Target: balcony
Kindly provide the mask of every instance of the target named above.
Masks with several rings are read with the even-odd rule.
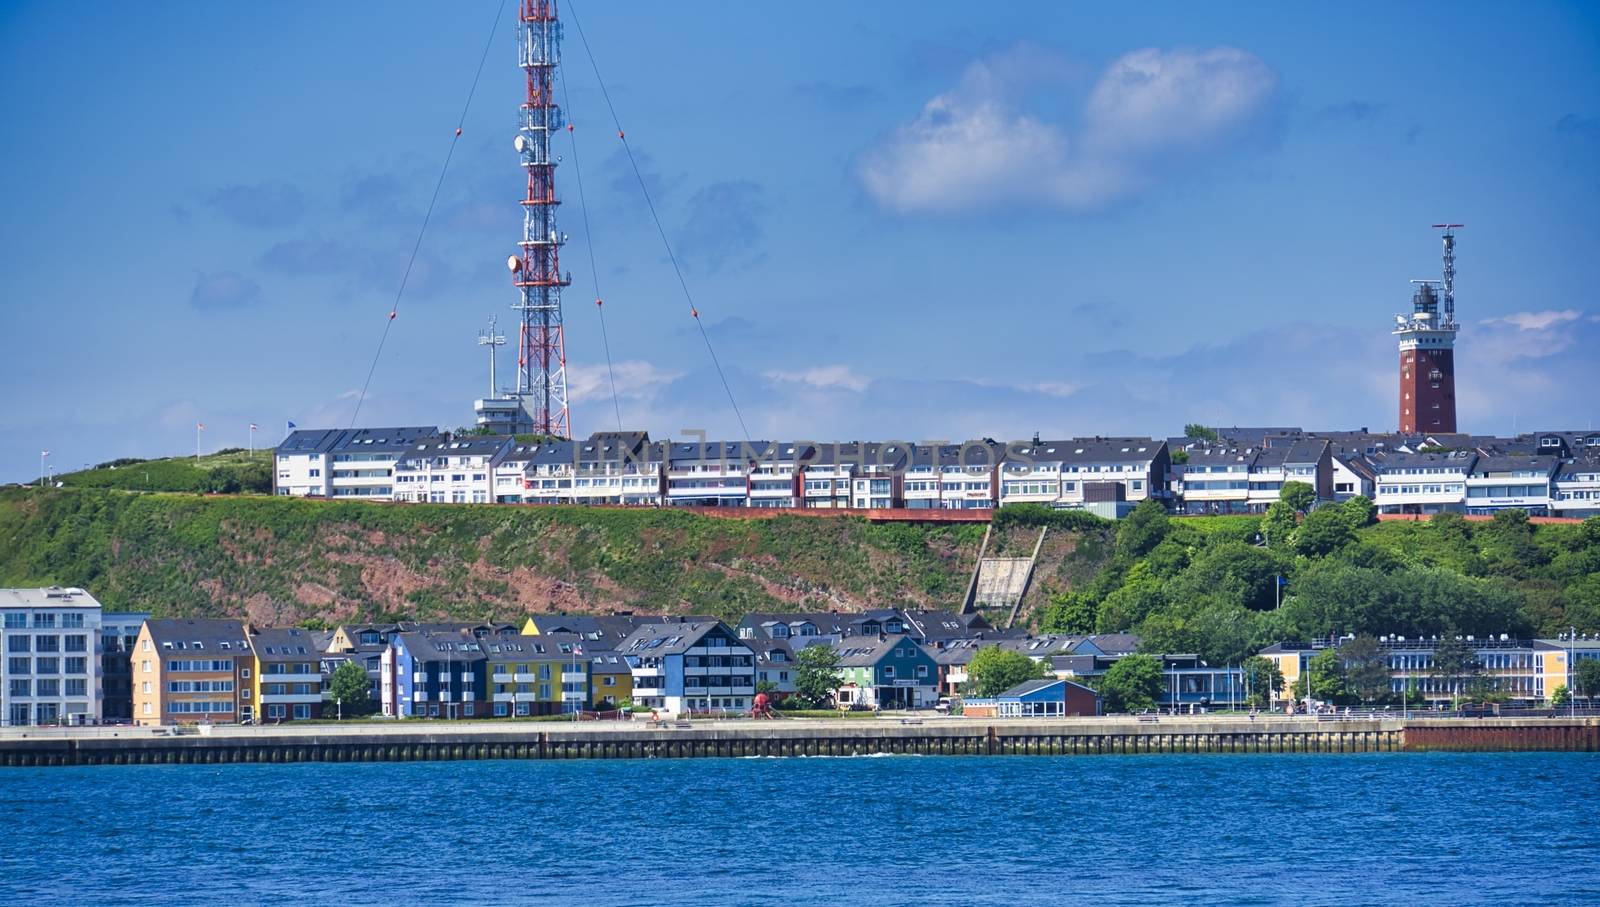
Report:
[[[562,683],[583,683],[587,681],[587,675],[582,672],[563,672],[560,678]]]

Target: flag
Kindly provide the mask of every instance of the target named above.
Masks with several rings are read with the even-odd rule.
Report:
[[[249,430],[254,431],[258,430],[258,425],[253,422],[249,424]]]
[[[50,451],[47,449],[41,451],[41,457],[47,457],[50,455]]]
[[[577,656],[582,656],[584,653],[581,643],[574,646],[574,654]]]
[[[203,422],[197,422],[197,430],[201,431],[205,430],[205,426]]]
[[[287,421],[286,426],[289,431],[293,431],[296,427],[296,424],[291,421]]]

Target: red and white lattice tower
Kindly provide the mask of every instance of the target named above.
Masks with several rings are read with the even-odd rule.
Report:
[[[555,0],[519,0],[518,58],[526,79],[526,98],[521,107],[521,123],[514,144],[527,175],[523,234],[519,252],[507,261],[520,296],[513,308],[519,312],[518,371],[515,393],[528,424],[517,424],[516,429],[563,437],[570,434],[561,290],[571,282],[559,269],[559,253],[565,239],[556,226],[555,159],[551,152],[553,134],[563,126],[562,113],[555,100],[555,70],[559,62],[560,29]]]

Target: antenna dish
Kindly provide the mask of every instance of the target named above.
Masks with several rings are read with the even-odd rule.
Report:
[[[519,153],[521,153],[525,151],[528,145],[526,138],[520,134],[515,137],[513,142],[515,150]]]
[[[520,259],[517,256],[513,255],[508,257],[507,264],[508,269],[514,273],[520,271],[522,264]]]

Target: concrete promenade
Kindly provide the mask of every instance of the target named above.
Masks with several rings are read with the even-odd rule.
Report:
[[[1164,716],[1155,721],[1126,717],[1038,719],[923,718],[892,716],[866,719],[799,719],[672,722],[434,721],[364,720],[340,725],[315,723],[255,727],[165,728],[11,728],[0,731],[0,766],[330,761],[417,761],[459,759],[671,758],[777,756],[841,756],[875,754],[1038,755],[1136,753],[1340,753],[1436,750],[1521,750],[1600,751],[1600,718],[1367,719],[1321,720],[1306,717]]]

